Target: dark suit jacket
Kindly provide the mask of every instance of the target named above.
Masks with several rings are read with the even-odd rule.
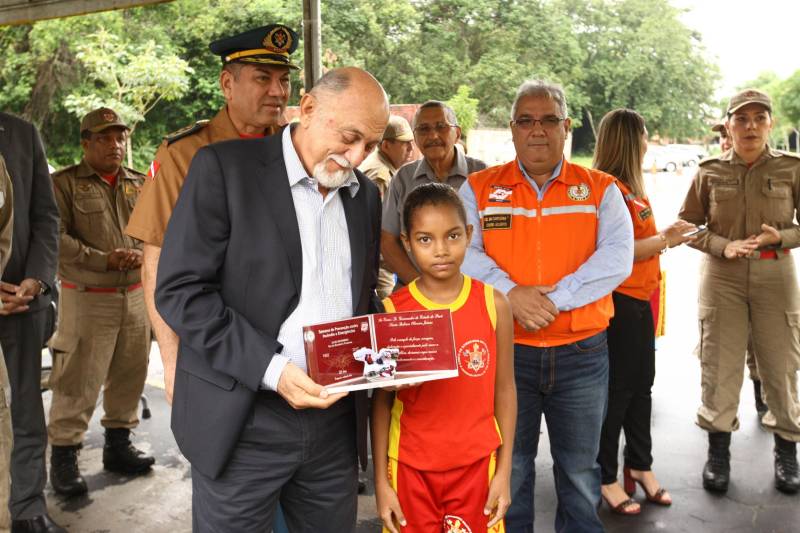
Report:
[[[180,338],[172,414],[172,429],[181,451],[201,473],[215,478],[222,473],[244,426],[272,356],[283,349],[276,339],[281,325],[298,304],[302,277],[302,255],[299,231],[283,156],[280,134],[263,139],[226,141],[202,148],[193,159],[186,180],[168,226],[159,261],[156,296],[157,310]],[[352,299],[354,316],[376,310],[380,305],[374,292],[379,253],[380,201],[376,187],[358,171],[359,191],[354,198],[347,189],[340,192],[349,231],[352,262]],[[366,461],[366,395],[355,395],[359,454],[364,465]]]
[[[60,219],[54,197],[53,188],[43,147],[38,131],[31,123],[9,114],[0,113],[0,152],[5,159],[14,189],[14,221],[12,253],[2,279],[8,282],[17,284],[28,277],[41,280],[53,288],[57,264]],[[36,311],[50,304],[50,296],[36,297],[30,304],[30,311]]]

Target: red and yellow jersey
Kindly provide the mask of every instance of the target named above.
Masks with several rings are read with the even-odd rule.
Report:
[[[493,287],[464,275],[463,287],[458,297],[450,305],[436,304],[421,294],[414,282],[384,300],[387,312],[433,309],[451,309],[459,373],[455,378],[427,382],[397,392],[391,414],[388,456],[419,470],[432,471],[444,471],[470,464],[489,455],[501,445],[501,437],[494,415],[494,399],[497,356],[496,349],[496,312]]]
[[[631,274],[615,291],[637,299],[648,301],[659,286],[660,272],[660,265],[659,254],[640,261],[634,261]],[[657,234],[657,229],[650,202],[647,198],[639,198],[621,181],[616,182],[623,195],[632,219],[635,240],[651,237]]]

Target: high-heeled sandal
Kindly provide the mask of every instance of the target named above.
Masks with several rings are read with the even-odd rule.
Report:
[[[670,506],[673,502],[664,498],[668,491],[662,487],[660,488],[653,494],[648,493],[647,490],[642,481],[633,478],[628,467],[623,468],[624,484],[624,490],[629,496],[633,496],[636,490],[636,483],[640,486],[645,494],[647,501],[664,506]]]
[[[637,515],[641,513],[641,506],[635,509],[635,510],[630,508],[634,505],[638,505],[638,502],[631,498],[627,499],[615,506],[613,506],[609,500],[604,496],[601,495],[602,499],[606,502],[613,513],[621,515],[630,516]]]

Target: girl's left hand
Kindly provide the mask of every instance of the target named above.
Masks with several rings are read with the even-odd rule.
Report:
[[[484,509],[484,514],[491,518],[486,528],[490,528],[502,520],[508,509],[511,503],[510,490],[510,475],[496,475],[493,478],[490,484],[487,500]]]

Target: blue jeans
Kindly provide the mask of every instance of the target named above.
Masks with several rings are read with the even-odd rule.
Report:
[[[537,453],[542,413],[548,428],[556,491],[558,499],[554,530],[559,533],[602,532],[603,527],[596,512],[600,499],[600,468],[597,462],[601,430],[605,414],[608,390],[608,351],[605,331],[596,335],[568,345],[544,348],[515,344],[514,362],[518,404],[518,411],[512,463],[511,488],[512,504],[506,515],[506,528],[509,533],[533,533],[535,462]]]

